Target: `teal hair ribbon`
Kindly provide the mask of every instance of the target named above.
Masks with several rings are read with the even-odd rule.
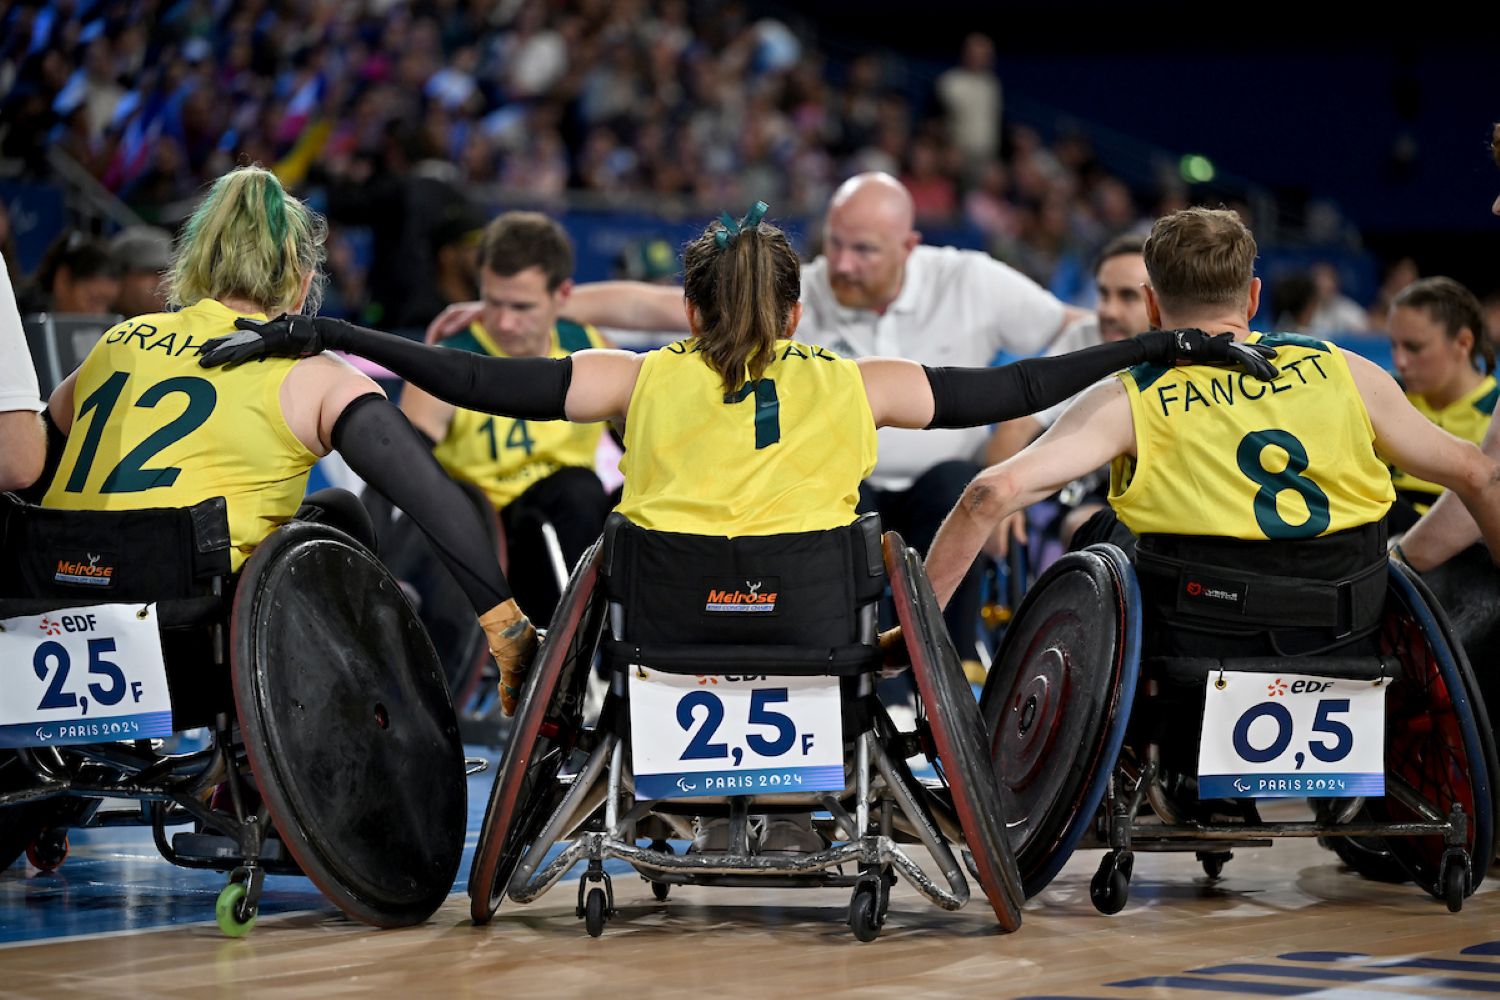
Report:
[[[720,250],[727,250],[732,239],[736,238],[743,230],[755,228],[763,219],[769,208],[768,204],[762,201],[757,201],[746,214],[737,223],[727,212],[722,212],[719,219],[724,228],[715,233],[715,241]]]
[[[287,226],[285,196],[280,184],[272,177],[266,177],[264,192],[265,212],[273,241],[279,250],[284,242]]]

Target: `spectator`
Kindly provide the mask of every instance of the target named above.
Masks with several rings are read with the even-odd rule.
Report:
[[[121,289],[120,270],[107,245],[79,231],[71,231],[59,236],[45,253],[29,296],[22,304],[22,313],[50,312],[101,315],[110,313]]]
[[[996,158],[998,153],[1002,114],[1002,92],[1000,82],[995,72],[995,55],[993,42],[983,34],[971,33],[964,39],[960,65],[941,74],[937,81],[937,92],[944,109],[949,137],[962,157],[967,176],[974,177],[984,164]]]
[[[167,299],[163,279],[170,262],[172,243],[171,236],[164,230],[150,226],[132,226],[121,231],[110,241],[110,250],[120,274],[120,290],[110,311],[127,316],[164,312],[167,308]]]
[[[1313,265],[1311,273],[1316,291],[1315,307],[1306,332],[1313,336],[1324,337],[1339,333],[1362,332],[1369,328],[1369,317],[1358,304],[1340,291],[1337,269],[1330,263],[1320,262]]]

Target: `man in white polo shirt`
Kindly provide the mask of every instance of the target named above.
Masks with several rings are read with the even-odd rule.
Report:
[[[40,414],[44,407],[40,398],[38,381],[25,338],[18,309],[4,260],[0,257],[0,490],[18,489],[30,485],[42,474],[46,439]]]
[[[980,251],[922,245],[909,192],[891,175],[870,172],[850,178],[834,193],[825,222],[823,255],[804,267],[802,274],[802,316],[797,339],[824,346],[845,357],[876,355],[906,358],[929,366],[985,366],[1002,350],[1015,355],[1033,355],[1058,337],[1070,322],[1087,314],[1066,306],[1024,275]],[[906,541],[924,554],[944,517],[977,471],[989,431],[982,427],[959,430],[879,429],[877,467],[862,489],[861,510],[878,510],[885,527],[901,532]],[[979,599],[978,570],[971,572],[947,608],[946,619],[962,659],[974,661]]]

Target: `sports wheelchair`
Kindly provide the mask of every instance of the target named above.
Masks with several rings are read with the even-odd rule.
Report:
[[[215,904],[218,926],[229,936],[245,935],[255,923],[265,874],[304,874],[349,917],[378,927],[409,925],[429,918],[451,891],[461,861],[467,817],[465,763],[454,714],[430,641],[394,581],[368,550],[334,527],[294,519],[267,536],[238,574],[231,574],[226,502],[217,497],[190,508],[113,512],[66,512],[4,502],[0,509],[0,626],[15,634],[5,663],[9,722],[19,710],[31,725],[0,727],[0,862],[9,867],[23,850],[44,871],[63,863],[69,828],[147,824],[162,855],[173,864],[231,873]],[[73,679],[66,681],[69,651],[30,629],[53,633],[56,623],[110,614],[110,606],[158,623],[161,655],[154,672],[121,654],[96,655],[115,648],[115,638],[90,639],[87,677],[75,651]],[[143,727],[117,721],[99,730],[107,741],[89,741],[95,730],[68,723],[101,718],[103,705],[121,702],[121,686],[155,688],[163,679],[171,708]],[[155,736],[204,727],[213,733],[204,749],[168,754]],[[40,706],[34,693],[51,674]]]
[[[980,700],[1026,896],[1034,896],[1052,880],[1078,846],[1107,849],[1091,884],[1091,899],[1100,913],[1117,913],[1127,901],[1135,851],[1191,851],[1215,880],[1235,847],[1266,847],[1275,836],[1319,837],[1360,874],[1386,881],[1412,880],[1456,912],[1482,880],[1494,856],[1497,767],[1493,737],[1473,673],[1441,610],[1419,578],[1397,562],[1388,565],[1377,655],[1225,658],[1149,657],[1142,663],[1143,603],[1135,568],[1115,545],[1099,543],[1065,555],[1044,573],[1025,598],[996,658]],[[1384,794],[1315,798],[1314,822],[1261,822],[1254,798],[1200,799],[1198,753],[1207,686],[1223,684],[1228,672],[1265,675],[1263,690],[1281,687],[1276,675],[1300,674],[1385,686]]]
[[[472,918],[486,924],[506,897],[523,904],[541,896],[579,863],[585,864],[575,911],[595,937],[615,913],[614,888],[603,862],[621,859],[647,880],[656,899],[665,901],[673,885],[850,887],[848,922],[858,940],[874,940],[886,919],[890,889],[898,874],[937,906],[956,911],[969,899],[969,886],[952,845],[958,846],[1004,931],[1019,927],[1021,892],[978,711],[917,556],[892,532],[882,541],[874,514],[832,531],[731,539],[646,531],[613,514],[601,539],[578,564],[526,680],[510,746],[499,766],[469,879]],[[873,694],[883,658],[875,642],[875,608],[889,579],[925,713],[915,732],[900,732]],[[773,705],[793,706],[786,689],[801,682],[834,695],[830,718],[839,728],[834,761],[806,791],[792,759],[808,752],[807,730]],[[752,817],[791,818],[819,838],[800,852],[761,849]],[[749,732],[717,728],[731,699],[729,687],[742,674],[762,682],[750,694]],[[583,714],[585,684],[597,650],[609,675],[609,689],[597,719]],[[938,769],[938,781],[919,783],[905,761],[922,752]],[[676,738],[666,770],[646,763],[661,739]],[[918,863],[906,845],[926,847],[946,887]],[[648,694],[667,718],[641,716]],[[700,838],[682,855],[668,841],[695,838]],[[757,771],[747,748],[757,747],[766,766]],[[716,824],[723,843],[701,837]]]

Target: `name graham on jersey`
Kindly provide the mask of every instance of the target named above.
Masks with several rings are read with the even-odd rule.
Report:
[[[182,334],[180,344],[178,331],[161,332],[157,326],[137,321],[120,325],[107,333],[103,339],[106,344],[122,343],[126,346],[132,346],[142,350],[153,351],[159,350],[173,358],[187,353],[198,354],[208,340],[198,341],[188,334]]]

